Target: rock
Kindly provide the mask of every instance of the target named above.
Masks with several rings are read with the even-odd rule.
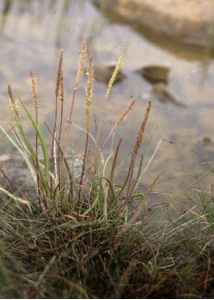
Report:
[[[138,73],[144,77],[147,80],[152,83],[157,83],[161,82],[166,83],[168,82],[168,77],[170,70],[170,68],[166,66],[152,65],[144,67],[139,70],[137,70],[137,74]]]
[[[198,156],[200,162],[203,161],[207,160],[211,162],[213,162],[214,160],[214,144],[213,140],[209,137],[207,136],[203,136],[205,137],[201,137],[195,144],[193,148],[193,152]]]
[[[185,44],[190,45],[207,47],[209,40],[214,47],[214,28],[213,24],[214,16],[214,2],[210,0],[154,0],[107,0],[93,0],[96,6],[97,6],[103,11],[113,12],[124,19],[124,21],[129,22],[143,28],[147,31],[155,32],[160,35],[168,37]]]
[[[205,136],[205,138],[204,136],[202,140],[204,145],[205,146],[212,146],[213,144],[213,143],[210,137]]]
[[[112,76],[113,73],[115,68],[115,65],[97,65],[96,67],[95,65],[94,75],[95,73],[95,78],[97,81],[107,85]],[[122,72],[121,70],[120,70],[117,75],[116,79],[114,83],[118,83],[122,81],[122,80],[126,78],[126,77]]]
[[[169,90],[169,88],[163,82],[159,82],[159,83],[154,84],[152,90],[161,102],[169,102],[177,106],[184,107],[186,107],[186,105],[177,99],[177,97],[173,95],[173,92]]]

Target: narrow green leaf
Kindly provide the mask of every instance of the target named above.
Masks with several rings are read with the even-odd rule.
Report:
[[[48,183],[49,175],[49,159],[47,147],[45,140],[41,132],[32,115],[19,96],[19,100],[27,116],[31,122],[32,125],[38,136],[42,149],[44,161],[45,171],[45,177]]]

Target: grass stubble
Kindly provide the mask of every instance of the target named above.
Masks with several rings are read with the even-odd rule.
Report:
[[[80,51],[79,65],[73,88],[70,111],[64,127],[64,81],[63,68],[64,52],[60,51],[55,91],[55,112],[53,128],[47,127],[50,134],[50,150],[40,129],[39,120],[39,101],[36,77],[31,71],[30,75],[35,115],[31,113],[20,97],[14,97],[11,86],[8,87],[12,119],[12,124],[8,131],[1,127],[1,131],[17,150],[29,169],[35,186],[36,201],[31,200],[33,194],[19,196],[1,186],[0,231],[0,297],[11,298],[162,298],[214,298],[213,243],[214,197],[200,194],[202,205],[200,210],[191,209],[173,220],[160,217],[158,213],[146,210],[146,203],[153,188],[161,175],[158,175],[144,191],[139,191],[138,187],[142,179],[144,163],[141,147],[146,126],[151,110],[152,102],[148,101],[144,117],[130,152],[130,161],[123,184],[118,185],[117,180],[119,169],[121,139],[113,150],[105,157],[102,150],[109,139],[113,139],[116,131],[136,104],[134,100],[129,102],[118,117],[110,131],[103,140],[101,134],[103,117],[95,138],[92,134],[90,127],[93,97],[94,75],[94,59],[87,56],[87,45],[83,44]],[[87,80],[85,114],[85,128],[80,129],[85,132],[85,148],[83,153],[81,174],[77,177],[72,163],[67,159],[66,155],[74,124],[72,120],[76,94],[85,69],[86,59],[88,64],[86,74]],[[118,72],[122,64],[125,50],[123,49],[104,95],[104,103],[108,102]],[[19,110],[24,112],[31,123],[35,133],[35,143],[31,142],[26,136]],[[1,172],[11,185],[15,185],[7,176],[1,166]],[[133,202],[137,203],[136,208],[131,207]],[[41,148],[42,158],[38,155]]]

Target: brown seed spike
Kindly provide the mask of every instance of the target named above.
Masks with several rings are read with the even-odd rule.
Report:
[[[152,102],[153,101],[149,100],[147,106],[147,108],[145,113],[144,118],[142,122],[139,130],[137,136],[136,141],[134,147],[134,148],[133,152],[136,156],[138,152],[142,142],[143,138],[146,125],[148,119],[152,104]]]
[[[87,81],[86,98],[86,110],[85,123],[86,131],[89,132],[90,124],[90,118],[92,102],[93,91],[94,75],[94,62],[92,56],[89,60],[89,64],[87,74],[88,78]]]
[[[18,115],[18,106],[16,101],[13,95],[11,86],[9,84],[8,87],[8,93],[10,98],[11,104],[11,109],[16,115],[17,117]]]
[[[31,70],[30,75],[31,82],[32,88],[33,100],[35,109],[38,110],[38,98],[37,85],[37,81],[35,76],[33,72]]]
[[[78,69],[76,74],[76,78],[75,82],[77,83],[79,82],[84,70],[84,63],[87,51],[87,45],[88,44],[84,43],[83,44],[81,47],[79,55],[79,64]]]
[[[60,88],[60,99],[63,103],[64,99],[64,80],[63,69],[61,69],[61,73]]]
[[[61,78],[62,72],[62,68],[64,56],[64,52],[61,48],[60,53],[58,66],[57,73],[56,86],[55,90],[55,94],[56,98],[58,98],[60,89]]]
[[[13,96],[12,90],[10,85],[8,85],[8,93],[10,98],[12,102],[15,102],[15,100]]]
[[[115,130],[121,123],[133,107],[135,105],[136,101],[134,100],[130,102],[129,102],[125,108],[120,115],[117,121],[116,122],[114,128],[114,132]]]
[[[116,130],[118,127],[120,125],[127,115],[132,109],[136,102],[134,99],[133,101],[131,101],[127,104],[125,108],[119,116],[110,132],[104,141],[103,146],[104,146],[107,141]]]

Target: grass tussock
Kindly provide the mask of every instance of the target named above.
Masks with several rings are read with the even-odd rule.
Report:
[[[55,90],[55,116],[52,129],[47,125],[50,136],[49,144],[44,137],[39,125],[39,100],[35,75],[30,73],[32,88],[34,115],[19,96],[17,100],[13,95],[12,88],[8,86],[12,118],[12,122],[9,132],[0,126],[2,133],[16,149],[26,164],[34,185],[34,191],[30,190],[28,194],[17,195],[14,188],[16,182],[12,183],[14,192],[1,186],[0,231],[0,297],[11,298],[145,298],[193,298],[214,296],[214,279],[213,256],[214,252],[213,231],[214,214],[213,197],[208,198],[201,194],[202,206],[200,211],[192,209],[172,221],[162,217],[161,212],[148,211],[146,205],[152,190],[159,179],[159,174],[144,191],[138,189],[142,176],[144,166],[141,147],[152,104],[148,102],[142,122],[131,150],[129,166],[124,177],[124,181],[119,186],[117,180],[119,169],[121,140],[110,153],[104,155],[103,148],[107,140],[113,138],[116,130],[133,108],[135,101],[131,101],[123,110],[104,140],[100,134],[103,120],[100,121],[97,136],[93,136],[90,128],[94,79],[94,59],[87,56],[87,47],[84,43],[80,51],[79,65],[71,98],[71,108],[66,120],[65,130],[63,130],[65,100],[63,67],[64,53],[60,51]],[[88,63],[85,114],[85,128],[80,129],[85,132],[85,146],[80,164],[81,172],[77,176],[74,163],[75,157],[70,161],[67,156],[68,141],[72,133],[73,123],[72,118],[76,94],[84,71],[86,58]],[[26,135],[20,114],[20,110],[27,116],[35,133],[35,142],[31,141]],[[104,96],[104,103],[111,92],[116,75],[121,66],[124,55],[122,51]],[[6,180],[10,180],[1,167]],[[42,157],[38,154],[41,149]]]

